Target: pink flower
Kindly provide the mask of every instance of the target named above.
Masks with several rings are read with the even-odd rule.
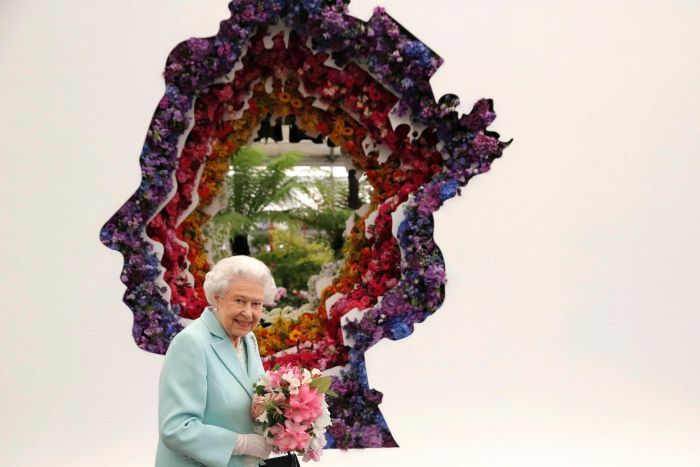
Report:
[[[308,462],[309,460],[318,461],[320,460],[320,452],[318,452],[312,449],[309,449],[304,455],[302,459],[304,462]]]
[[[253,419],[257,419],[260,416],[265,412],[265,404],[266,398],[257,394],[253,399],[251,407],[251,414]]]
[[[264,396],[267,407],[274,407],[277,412],[281,413],[278,407],[286,401],[284,394],[280,392],[276,392],[274,393],[269,393]]]
[[[280,386],[281,378],[281,373],[273,371],[269,371],[262,377],[261,381],[264,386],[265,391],[269,392],[276,388]]]
[[[307,451],[304,453],[303,460],[306,462],[310,460],[319,461],[324,447],[326,443],[325,435],[320,437],[312,437],[309,443]]]
[[[285,411],[284,415],[295,422],[299,423],[304,422],[311,422],[321,415],[322,410],[321,406],[323,398],[315,389],[307,385],[299,386],[298,393],[290,395],[289,402],[289,406]]]
[[[301,450],[305,449],[311,437],[306,431],[309,427],[303,424],[294,422],[288,419],[285,422],[284,426],[279,423],[271,427],[269,431],[273,436],[273,445],[281,452],[287,452]]]
[[[278,287],[276,293],[274,300],[276,302],[277,302],[282,298],[286,297],[287,295],[287,290],[283,287]]]

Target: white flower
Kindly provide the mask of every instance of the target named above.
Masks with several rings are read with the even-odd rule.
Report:
[[[313,380],[312,375],[307,369],[304,369],[303,372],[302,384],[308,384]]]
[[[331,423],[330,413],[328,409],[328,406],[324,398],[322,402],[322,412],[320,416],[314,421],[312,426],[314,434],[318,436],[325,433],[326,429]]]
[[[268,322],[272,323],[273,322],[278,318],[279,318],[282,312],[281,308],[278,307],[271,310],[263,312],[263,319]]]
[[[298,389],[302,382],[297,378],[290,372],[283,374],[282,379],[288,383],[289,387],[289,392],[294,395],[298,394]]]
[[[309,445],[309,449],[310,449],[317,452],[321,452],[325,444],[325,438],[321,437],[313,437],[310,442]]]
[[[267,421],[267,415],[268,417],[267,411],[264,411],[261,415],[256,418],[255,420],[260,423],[265,423],[263,422]]]
[[[257,385],[265,387],[265,386],[269,386],[270,382],[269,373],[269,371],[264,372],[260,377],[259,383],[258,381]]]

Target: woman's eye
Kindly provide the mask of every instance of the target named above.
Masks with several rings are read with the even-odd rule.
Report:
[[[241,299],[237,299],[236,298],[235,303],[239,305],[243,305],[247,302],[245,300]]]

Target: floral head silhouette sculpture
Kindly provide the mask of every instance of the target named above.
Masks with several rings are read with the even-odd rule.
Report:
[[[433,238],[433,213],[475,175],[485,172],[508,144],[486,129],[495,117],[491,100],[479,100],[468,115],[457,114],[458,97],[448,94],[436,101],[428,81],[443,61],[378,7],[367,23],[348,15],[346,0],[233,0],[229,6],[231,17],[222,22],[216,37],[190,39],[177,45],[168,57],[165,70],[166,92],[156,109],[141,154],[142,181],[136,192],[102,228],[101,242],[125,256],[121,280],[126,286],[124,301],[134,315],[133,336],[139,348],[163,355],[173,337],[207,305],[201,285],[210,265],[203,228],[220,207],[226,194],[222,187],[232,153],[251,142],[265,117],[294,115],[300,128],[310,135],[322,135],[349,156],[355,169],[364,173],[372,187],[371,201],[353,216],[345,243],[343,262],[311,280],[310,302],[304,310],[277,316],[270,326],[256,330],[265,364],[292,363],[317,367],[336,376],[333,388],[340,396],[330,400],[333,425],[327,436],[328,446],[341,448],[397,446],[378,408],[382,395],[368,386],[363,353],[382,338],[401,339],[411,334],[414,326],[435,312],[443,302],[446,277],[443,257]]]

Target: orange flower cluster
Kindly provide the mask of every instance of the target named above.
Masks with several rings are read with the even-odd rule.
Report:
[[[297,346],[297,347],[306,342],[312,342],[316,341],[323,336],[326,326],[325,316],[316,312],[303,314],[294,320],[290,319],[278,318],[268,327],[259,327],[255,330],[255,334],[258,340],[261,356],[266,357],[286,349]]]

